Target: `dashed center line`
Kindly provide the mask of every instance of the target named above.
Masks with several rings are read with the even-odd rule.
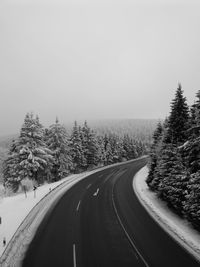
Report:
[[[76,264],[76,248],[74,243],[73,245],[73,261],[74,267],[78,266]]]
[[[104,181],[103,183],[105,183],[109,180],[111,176],[108,176]]]
[[[87,189],[92,185],[90,184],[85,188]]]
[[[81,203],[81,199],[78,203],[76,210],[78,211]]]
[[[99,188],[97,188],[97,190],[93,195],[93,196],[97,196],[99,191]]]

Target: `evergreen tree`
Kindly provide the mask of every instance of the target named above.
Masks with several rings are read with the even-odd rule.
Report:
[[[105,159],[105,165],[109,165],[114,163],[112,150],[110,142],[110,140],[106,134],[104,137],[104,143],[105,157],[106,161]]]
[[[53,176],[53,180],[58,180],[68,175],[70,171],[72,168],[72,157],[71,159],[69,144],[67,134],[65,128],[59,122],[57,118],[55,124],[51,125],[46,135],[46,143],[48,147],[53,153],[54,160],[53,165],[51,172]]]
[[[188,182],[187,187],[185,200],[184,205],[184,210],[186,218],[193,223],[194,226],[199,230],[200,230],[200,171],[196,172],[197,173],[192,174]]]
[[[97,136],[98,152],[97,154],[98,164],[99,165],[101,166],[106,165],[106,154],[104,142],[104,138],[101,136]]]
[[[44,141],[43,130],[42,126],[39,122],[39,118],[35,119],[32,114],[27,113],[23,124],[21,129],[19,138],[14,142],[12,146],[8,157],[5,162],[4,167],[4,176],[5,182],[15,188],[19,185],[22,180],[26,178],[30,178],[35,180],[39,183],[43,183],[45,179],[48,179],[53,160],[51,152],[47,147]]]
[[[82,143],[82,135],[81,128],[79,128],[76,121],[75,121],[74,125],[70,139],[71,154],[73,163],[73,170],[76,172],[86,169],[87,165],[87,162],[85,157],[84,150]]]
[[[112,157],[112,163],[116,163],[120,161],[121,155],[120,156],[120,151],[119,146],[120,148],[120,143],[116,135],[112,134],[111,133],[108,137],[108,140],[109,144]]]
[[[189,118],[189,109],[187,104],[186,99],[183,95],[183,91],[181,85],[182,84],[179,84],[176,92],[175,97],[171,104],[171,110],[170,115],[168,119],[168,129],[165,142],[176,144],[183,144],[187,139],[187,134]]]
[[[194,173],[200,170],[200,91],[198,91],[197,96],[196,94],[197,99],[191,109],[190,122],[190,127],[188,130],[188,140],[180,147],[180,151],[181,151],[185,166],[186,166],[190,173]]]
[[[137,157],[138,155],[137,149],[138,150],[136,143],[135,145],[133,141],[128,134],[126,134],[125,136],[124,134],[123,143],[123,158],[125,158],[127,160],[133,159]]]
[[[200,126],[200,90],[199,90],[196,95],[197,100],[195,102],[193,106],[192,104],[191,111],[191,116],[192,126]]]
[[[165,155],[162,160],[161,158],[160,164],[158,170],[159,174],[162,179],[160,179],[160,183],[158,184],[158,188],[159,196],[163,199],[167,201],[168,205],[172,207],[177,213],[182,214],[183,212],[183,203],[185,200],[185,194],[187,183],[189,179],[189,176],[187,172],[182,163],[180,155],[177,150],[177,149],[171,146],[167,145],[167,149],[164,154]]]
[[[84,155],[86,160],[87,168],[91,166],[94,166],[98,164],[98,145],[96,136],[93,130],[91,130],[87,123],[87,121],[85,121],[83,126],[82,129],[82,143],[84,150]]]
[[[148,176],[146,181],[149,186],[151,187],[151,184],[154,178],[155,170],[157,166],[158,159],[161,148],[161,145],[163,133],[163,127],[160,121],[157,125],[157,127],[153,135],[153,143],[151,147],[150,154],[149,167],[149,171]]]
[[[15,193],[18,189],[22,178],[20,175],[20,168],[19,170],[20,164],[20,159],[16,149],[17,145],[17,140],[13,140],[9,150],[7,158],[4,160],[3,165],[3,171],[4,185],[6,186],[10,186]]]
[[[173,167],[173,154],[174,156],[173,149],[174,149],[172,145],[170,144],[163,143],[162,142],[160,151],[159,156],[157,154],[157,159],[156,166],[154,170],[154,173],[153,178],[149,183],[149,185],[151,189],[158,192],[159,190],[159,185],[162,179],[163,179],[166,177],[168,177],[169,173]]]

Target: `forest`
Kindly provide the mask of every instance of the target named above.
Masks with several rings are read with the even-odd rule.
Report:
[[[32,180],[35,184],[39,185],[45,182],[52,182],[57,181],[67,176],[72,173],[77,173],[112,164],[125,161],[136,158],[147,153],[149,146],[147,141],[136,140],[126,133],[122,136],[110,132],[102,134],[97,134],[88,124],[86,120],[81,126],[75,121],[71,131],[67,131],[65,126],[61,124],[58,119],[48,128],[43,127],[40,121],[39,116],[32,113],[27,113],[20,131],[19,135],[14,138],[9,146],[7,154],[2,164],[3,182],[4,186],[11,188],[15,193],[25,181]]]
[[[159,122],[153,136],[153,143],[150,150],[149,173],[146,181],[150,189],[156,193],[159,198],[165,201],[170,208],[180,216],[185,218],[192,223],[196,229],[200,230],[200,91],[197,92],[195,101],[192,106],[188,106],[186,98],[182,89],[181,84],[179,84],[175,94],[175,96],[171,103],[171,109],[168,118],[163,122]]]

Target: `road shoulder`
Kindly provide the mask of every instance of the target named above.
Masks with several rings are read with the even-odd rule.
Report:
[[[148,169],[146,166],[140,170],[136,175],[133,180],[133,187],[136,194],[142,204],[145,208],[156,221],[181,245],[192,254],[200,261],[200,250],[199,246],[200,242],[200,235],[191,225],[187,220],[181,218],[175,214],[167,207],[166,203],[161,200],[157,198],[156,194],[150,191],[147,186],[145,181],[148,174]]]

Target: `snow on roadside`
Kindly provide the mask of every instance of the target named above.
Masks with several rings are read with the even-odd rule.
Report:
[[[199,232],[194,229],[190,223],[186,220],[181,218],[170,210],[167,206],[165,202],[157,198],[156,194],[150,191],[145,181],[147,177],[148,173],[148,169],[146,166],[140,170],[136,175],[133,181],[133,186],[137,195],[141,202],[148,211],[157,222],[171,235],[186,249],[190,251],[194,256],[200,260],[200,236]]]
[[[68,181],[73,183],[76,179],[86,175],[86,172],[83,176],[83,174],[71,175],[57,182],[52,183],[43,185],[37,188],[36,192],[36,196],[34,199],[34,193],[35,192],[31,191],[27,193],[27,198],[25,198],[25,194],[23,193],[13,196],[3,198],[0,202],[0,215],[1,219],[0,230],[0,257],[7,246],[3,246],[3,240],[5,236],[7,245],[21,223],[36,204],[46,195],[52,190],[57,187],[64,182]]]

